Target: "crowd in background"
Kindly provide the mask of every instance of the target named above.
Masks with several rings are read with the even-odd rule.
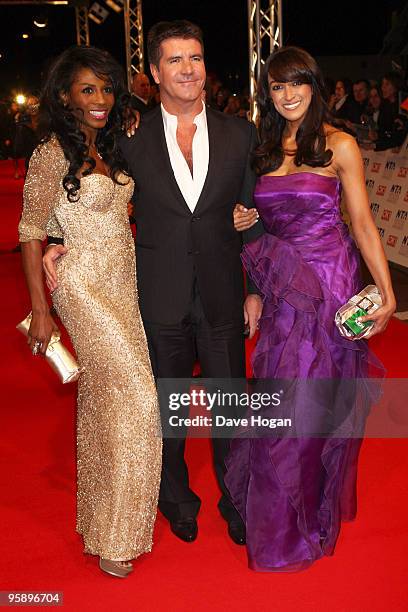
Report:
[[[378,151],[401,146],[408,132],[408,106],[405,111],[401,109],[401,102],[408,97],[408,87],[400,73],[393,71],[386,73],[378,82],[361,78],[353,82],[347,76],[336,79],[326,78],[327,102],[332,114],[335,125],[356,137],[361,147]],[[0,159],[10,158],[14,160],[15,178],[20,178],[24,171],[18,164],[17,160],[22,158],[27,163],[36,145],[35,131],[38,108],[38,99],[35,95],[29,94],[22,105],[13,100],[0,106]],[[207,105],[221,112],[249,120],[250,102],[248,92],[236,93],[230,91],[214,73],[209,73],[205,90],[203,94]],[[133,79],[131,94],[131,106],[142,115],[160,103],[160,96],[157,86],[151,82],[147,74],[136,74]]]
[[[392,71],[385,74],[379,83],[364,79],[360,79],[352,83],[350,79],[343,77],[334,82],[328,81],[329,94],[328,103],[334,119],[334,124],[356,136],[362,148],[374,149],[378,151],[401,146],[407,134],[407,122],[408,114],[401,109],[401,104],[408,94],[404,92],[404,80],[398,72]]]

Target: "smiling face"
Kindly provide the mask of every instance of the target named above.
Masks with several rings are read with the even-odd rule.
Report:
[[[166,102],[181,105],[190,104],[201,100],[201,96],[205,83],[206,75],[202,48],[200,42],[195,39],[169,38],[162,42],[160,46],[161,55],[158,67],[152,64],[150,68],[155,81],[160,87],[161,100],[166,107]]]
[[[310,106],[312,95],[312,88],[310,84],[300,82],[296,80],[288,82],[279,82],[270,77],[268,79],[270,96],[276,110],[282,117],[288,121],[301,123],[304,119]]]
[[[69,106],[75,116],[78,120],[83,131],[88,134],[102,128],[106,125],[108,119],[109,113],[114,105],[115,101],[112,85],[109,80],[104,80],[99,77],[91,70],[87,68],[80,68],[76,74],[68,93],[63,95],[63,99]]]

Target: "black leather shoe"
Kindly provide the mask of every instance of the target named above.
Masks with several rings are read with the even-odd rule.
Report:
[[[180,519],[176,521],[171,521],[170,524],[171,531],[180,539],[186,542],[193,542],[197,538],[198,530],[197,522],[195,518],[189,517],[190,518]]]
[[[246,532],[245,525],[240,521],[232,521],[228,523],[228,533],[231,539],[235,544],[240,545],[246,545]]]

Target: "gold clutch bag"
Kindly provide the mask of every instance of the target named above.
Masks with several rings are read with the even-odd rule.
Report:
[[[59,376],[63,384],[75,381],[78,379],[83,369],[79,367],[78,363],[70,352],[66,348],[61,341],[59,332],[54,332],[52,335],[45,354],[45,358],[52,368]],[[28,332],[31,322],[32,315],[31,313],[15,327],[26,336],[28,336]]]

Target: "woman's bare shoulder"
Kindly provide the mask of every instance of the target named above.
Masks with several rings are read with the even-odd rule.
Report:
[[[325,129],[327,147],[333,150],[340,148],[353,148],[357,146],[355,138],[351,135],[343,131],[332,126],[328,126]]]
[[[333,154],[333,166],[337,173],[342,171],[350,167],[350,164],[355,165],[361,165],[361,153],[356,140],[353,136],[335,128],[331,128],[326,135],[326,145],[328,149],[332,150]]]

